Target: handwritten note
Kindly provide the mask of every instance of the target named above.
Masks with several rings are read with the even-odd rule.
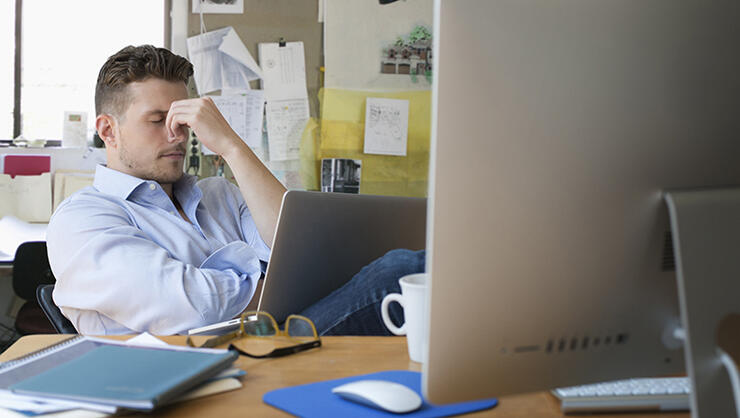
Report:
[[[295,100],[284,100],[268,102],[267,107],[268,147],[270,161],[281,161],[299,159],[300,138],[309,118],[309,111],[307,99],[297,99]]]
[[[366,103],[364,153],[403,156],[407,155],[408,120],[409,116],[409,100],[402,100],[367,97]]]

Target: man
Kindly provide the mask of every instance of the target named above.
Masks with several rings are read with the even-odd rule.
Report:
[[[63,202],[51,218],[47,234],[49,261],[57,280],[53,299],[81,334],[114,334],[148,332],[159,335],[172,334],[239,316],[253,297],[261,269],[260,261],[268,260],[284,189],[232,129],[209,98],[188,99],[186,83],[193,72],[190,62],[164,49],[147,46],[126,47],[108,59],[99,72],[95,95],[97,132],[106,146],[107,166],[97,166],[94,183]],[[367,266],[344,286],[304,311],[322,334],[386,334],[379,317],[378,303],[387,292],[398,291],[397,278],[424,269],[424,253],[396,250]],[[238,187],[219,177],[201,180],[182,173],[189,128],[205,146],[222,156],[233,171]]]

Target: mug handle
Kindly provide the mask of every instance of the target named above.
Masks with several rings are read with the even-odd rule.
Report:
[[[387,295],[386,295],[382,301],[381,308],[381,316],[383,321],[385,325],[393,334],[398,335],[406,335],[406,325],[405,321],[401,327],[397,327],[391,320],[388,313],[388,308],[389,304],[395,301],[405,308],[403,301],[403,295],[396,293],[392,293]]]

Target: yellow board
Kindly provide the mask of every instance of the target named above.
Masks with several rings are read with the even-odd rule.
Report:
[[[321,122],[311,121],[304,131],[301,147],[302,167],[301,174],[306,188],[316,190],[320,188],[320,161],[324,158],[342,158],[357,159],[362,160],[360,194],[374,194],[423,197],[427,195],[427,191],[431,122],[431,91],[421,91],[385,93],[331,89],[323,89],[319,94],[321,105]],[[364,143],[365,101],[367,97],[374,97],[409,100],[409,123],[407,157],[363,154]],[[311,154],[315,155],[315,160],[311,159]]]

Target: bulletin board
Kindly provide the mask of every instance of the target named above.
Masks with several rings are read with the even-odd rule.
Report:
[[[326,69],[325,88],[320,95],[320,119],[314,128],[318,133],[313,133],[317,162],[324,158],[346,158],[361,161],[360,193],[407,196],[427,196],[431,123],[431,75],[433,71],[433,58],[431,54],[431,31],[433,20],[433,0],[408,0],[385,4],[376,1],[356,0],[325,0],[325,57]],[[364,154],[366,100],[370,97],[409,100],[408,129],[406,156]],[[310,142],[304,138],[305,145],[310,146]]]
[[[300,151],[300,160],[289,166],[288,170],[297,169],[304,190],[320,190],[320,163],[322,158],[347,158],[363,160],[360,193],[411,196],[427,196],[431,113],[431,94],[428,80],[413,80],[408,75],[378,76],[383,48],[396,37],[408,35],[415,25],[431,26],[432,0],[408,0],[382,6],[376,1],[360,0],[325,0],[327,27],[320,23],[318,1],[274,0],[244,0],[244,14],[204,14],[204,21],[208,31],[232,25],[252,55],[258,60],[258,43],[275,42],[282,38],[286,41],[303,41],[305,50],[307,83],[311,120],[304,131]],[[365,106],[366,97],[377,97],[409,100],[409,123],[407,156],[363,154]],[[199,15],[190,13],[188,20],[188,37],[200,33]],[[333,52],[326,62],[326,75],[331,78],[331,88],[324,89],[324,41]],[[352,66],[363,62],[362,75]],[[362,47],[356,47],[360,39],[365,39]],[[382,21],[383,25],[373,25],[373,21]]]
[[[309,125],[304,135],[302,148],[315,150],[315,158],[316,164],[313,177],[307,169],[302,176],[311,182],[306,185],[318,189],[318,163],[324,158],[348,158],[362,161],[362,174],[360,188],[361,194],[373,194],[423,197],[427,196],[431,120],[431,91],[417,91],[374,93],[362,91],[331,89],[324,89],[321,93],[321,120],[314,125]],[[374,97],[409,100],[409,112],[408,147],[406,156],[388,156],[363,153],[365,126],[365,103],[367,97]]]
[[[301,40],[304,44],[307,85],[311,117],[318,117],[318,92],[323,83],[320,68],[323,64],[323,49],[322,40],[323,24],[318,21],[318,2],[314,0],[244,0],[244,14],[204,14],[204,23],[209,31],[229,26],[233,27],[241,40],[255,59],[259,62],[258,43],[278,42],[282,37],[288,42]],[[200,15],[188,12],[188,37],[200,34]],[[253,82],[253,88],[258,88],[258,82]],[[188,11],[192,10],[190,5]]]

